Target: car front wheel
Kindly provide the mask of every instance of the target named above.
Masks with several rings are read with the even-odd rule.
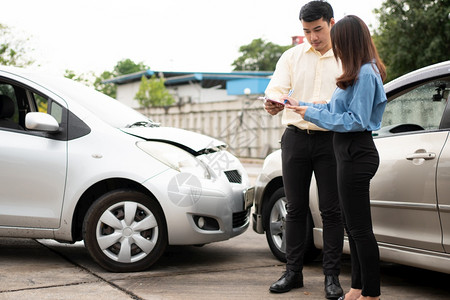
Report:
[[[167,228],[162,210],[155,200],[139,192],[128,190],[117,190],[105,194],[95,201],[86,214],[83,224],[83,237],[85,245],[93,259],[106,270],[114,272],[134,272],[143,270],[149,267],[158,260],[165,250],[167,243]]]
[[[284,187],[280,187],[270,196],[269,200],[264,209],[263,219],[266,236],[267,241],[272,252],[275,257],[282,262],[286,262],[286,246],[285,225],[287,212],[286,207],[286,199]],[[314,247],[313,232],[313,226],[314,228],[312,217],[310,211],[308,211],[306,227],[306,238],[305,245],[304,262],[309,262],[315,259],[320,254],[320,250]]]

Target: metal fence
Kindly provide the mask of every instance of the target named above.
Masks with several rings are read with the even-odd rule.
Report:
[[[270,153],[280,147],[279,141],[284,130],[284,126],[281,125],[281,113],[276,116],[271,116],[264,110],[262,101],[252,97],[242,97],[237,100],[205,103],[189,103],[162,108],[162,107],[142,109],[140,111],[156,122],[161,123],[162,126],[175,127],[184,129],[204,134],[226,142],[228,145],[228,150],[239,157],[252,158],[264,158]]]

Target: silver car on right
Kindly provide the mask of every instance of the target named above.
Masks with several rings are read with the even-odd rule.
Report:
[[[383,117],[382,128],[373,134],[380,157],[380,166],[371,183],[371,204],[374,230],[379,246],[382,260],[433,270],[450,274],[450,103],[450,60],[411,72],[392,81],[384,86],[389,100]],[[285,260],[284,220],[286,215],[284,190],[281,175],[281,159],[279,149],[266,158],[255,185],[255,210],[253,216],[253,230],[259,233],[265,233],[273,254],[281,261]],[[307,230],[309,234],[308,248],[306,258],[314,258],[322,247],[322,224],[318,207],[317,187],[313,178],[310,194],[310,215]],[[349,252],[347,239],[343,251]]]

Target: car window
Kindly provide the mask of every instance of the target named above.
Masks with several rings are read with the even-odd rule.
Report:
[[[62,123],[63,119],[64,108],[56,102],[53,101],[43,94],[37,92],[22,86],[17,85],[8,81],[0,81],[0,95],[6,95],[14,102],[14,115],[7,119],[19,125],[20,129],[25,130],[25,117],[28,112],[39,112],[51,114],[57,121],[60,125]],[[35,134],[40,134],[35,132],[29,132]],[[11,128],[11,125],[8,125],[7,128]],[[0,127],[6,127],[0,124]],[[17,129],[19,128],[13,127]]]
[[[46,98],[35,93],[32,93],[33,97],[35,101],[38,112],[40,112],[47,113],[48,107],[48,101]]]
[[[47,113],[51,115],[56,119],[60,125],[62,121],[62,117],[63,109],[58,103],[52,101],[50,106],[49,104],[49,100],[45,97],[36,93],[32,93],[33,98],[36,104],[37,110],[40,112]]]
[[[450,88],[450,78],[445,79],[440,79],[427,82],[413,88],[405,93],[403,91],[391,98],[386,107],[383,117],[380,135],[385,134],[391,134],[421,130],[438,130],[447,101]]]
[[[39,78],[42,84],[46,85],[63,98],[68,98],[72,99],[106,123],[116,128],[123,128],[135,124],[144,124],[140,126],[153,126],[157,125],[146,116],[118,101],[108,96],[82,84],[65,78],[44,77]]]
[[[54,117],[59,124],[61,124],[62,120],[63,111],[63,107],[58,104],[59,103],[53,102],[52,101],[51,109],[49,113]]]
[[[12,99],[14,103],[14,113],[12,117],[10,119],[16,123],[19,124],[19,110],[17,101],[14,89],[12,85],[4,83],[0,83],[0,95],[5,95]]]

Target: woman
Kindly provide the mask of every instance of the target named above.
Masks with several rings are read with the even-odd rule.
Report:
[[[334,137],[333,141],[337,163],[338,187],[344,222],[350,244],[352,267],[352,285],[350,291],[340,299],[352,300],[361,299],[379,299],[380,291],[379,256],[379,249],[373,233],[370,208],[369,184],[379,165],[379,158],[377,150],[373,141],[371,132],[380,128],[382,116],[387,101],[383,86],[383,81],[386,76],[385,67],[381,61],[371,38],[369,30],[364,22],[358,17],[350,15],[337,22],[331,30],[331,40],[335,58],[342,60],[343,74],[337,78],[337,88],[328,104],[314,104],[302,102],[297,103],[295,99],[285,96],[289,103],[286,107],[292,109],[305,119],[323,128],[334,131]]]

